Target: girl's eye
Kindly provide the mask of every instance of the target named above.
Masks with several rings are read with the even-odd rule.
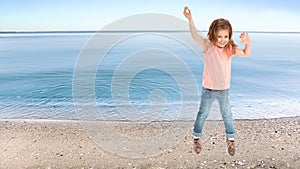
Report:
[[[225,38],[228,38],[228,36],[225,36]]]

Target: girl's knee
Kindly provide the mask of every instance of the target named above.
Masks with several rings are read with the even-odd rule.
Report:
[[[229,112],[223,112],[222,115],[223,119],[226,118],[232,118],[232,114],[230,110]]]

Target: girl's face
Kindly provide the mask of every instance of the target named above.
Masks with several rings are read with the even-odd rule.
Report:
[[[222,29],[218,31],[217,36],[217,41],[215,43],[216,46],[220,48],[223,48],[228,44],[229,40],[229,31],[226,29]]]

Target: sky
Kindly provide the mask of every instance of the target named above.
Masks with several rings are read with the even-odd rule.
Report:
[[[285,31],[300,32],[300,12],[299,8],[300,4],[300,0],[226,0],[158,0],[0,0],[0,31],[58,31],[81,30],[99,30],[109,24],[119,19],[133,15],[147,13],[156,13],[170,15],[181,19],[186,20],[182,14],[184,5],[188,5],[191,10],[195,22],[198,29],[203,30],[207,30],[211,22],[217,18],[227,18],[231,23],[235,31]]]

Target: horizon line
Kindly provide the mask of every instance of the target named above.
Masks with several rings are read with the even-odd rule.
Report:
[[[0,34],[8,34],[13,33],[13,34],[17,33],[21,34],[34,33],[114,33],[112,32],[120,33],[125,32],[123,33],[132,32],[175,32],[173,33],[180,32],[191,32],[188,30],[63,30],[59,31],[55,30],[56,31],[45,30],[47,31],[0,31]],[[300,31],[264,31],[266,30],[261,31],[257,30],[258,31],[243,31],[237,30],[239,31],[234,31],[232,32],[239,33],[245,32],[252,33],[278,33],[295,34],[300,34]],[[198,32],[209,32],[206,30],[198,30]]]

